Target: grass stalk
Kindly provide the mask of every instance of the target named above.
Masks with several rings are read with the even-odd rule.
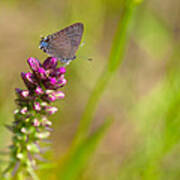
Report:
[[[128,36],[128,30],[131,23],[132,18],[135,7],[137,3],[135,0],[127,0],[125,6],[125,8],[123,16],[121,20],[119,21],[116,34],[115,35],[110,55],[107,66],[104,69],[104,70],[97,81],[95,87],[90,96],[81,119],[80,122],[79,127],[74,140],[73,145],[74,146],[75,146],[87,138],[89,131],[90,126],[98,104],[100,99],[102,96],[110,81],[113,76],[117,71],[121,64],[123,60]]]

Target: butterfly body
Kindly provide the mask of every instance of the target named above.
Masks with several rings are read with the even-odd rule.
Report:
[[[84,28],[82,23],[76,23],[72,25],[65,28],[60,31],[53,34],[47,36],[41,39],[39,48],[51,56],[59,58],[62,63],[68,63],[76,58],[75,54],[78,48],[81,41]]]

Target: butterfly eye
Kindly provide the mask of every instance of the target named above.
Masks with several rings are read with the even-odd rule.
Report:
[[[43,47],[47,47],[48,45],[48,43],[44,41],[42,41],[41,46]]]
[[[42,39],[44,42],[49,42],[49,37],[47,36]]]
[[[43,40],[41,40],[39,47],[41,49],[45,52],[46,52],[46,48],[48,47],[48,42],[46,42]]]
[[[44,42],[49,42],[49,37],[48,39],[44,39]]]

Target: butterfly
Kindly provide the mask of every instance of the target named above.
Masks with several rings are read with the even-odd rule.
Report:
[[[42,38],[40,42],[39,48],[43,50],[46,53],[53,57],[55,57],[59,59],[62,63],[68,64],[73,60],[76,58],[75,54],[80,44],[82,38],[83,30],[84,32],[84,27],[82,23],[75,23],[55,33],[54,33]]]

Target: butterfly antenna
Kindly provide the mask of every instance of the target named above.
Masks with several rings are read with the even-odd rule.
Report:
[[[78,58],[82,58],[88,60],[88,61],[92,61],[93,59],[93,58],[85,56],[78,56]]]

